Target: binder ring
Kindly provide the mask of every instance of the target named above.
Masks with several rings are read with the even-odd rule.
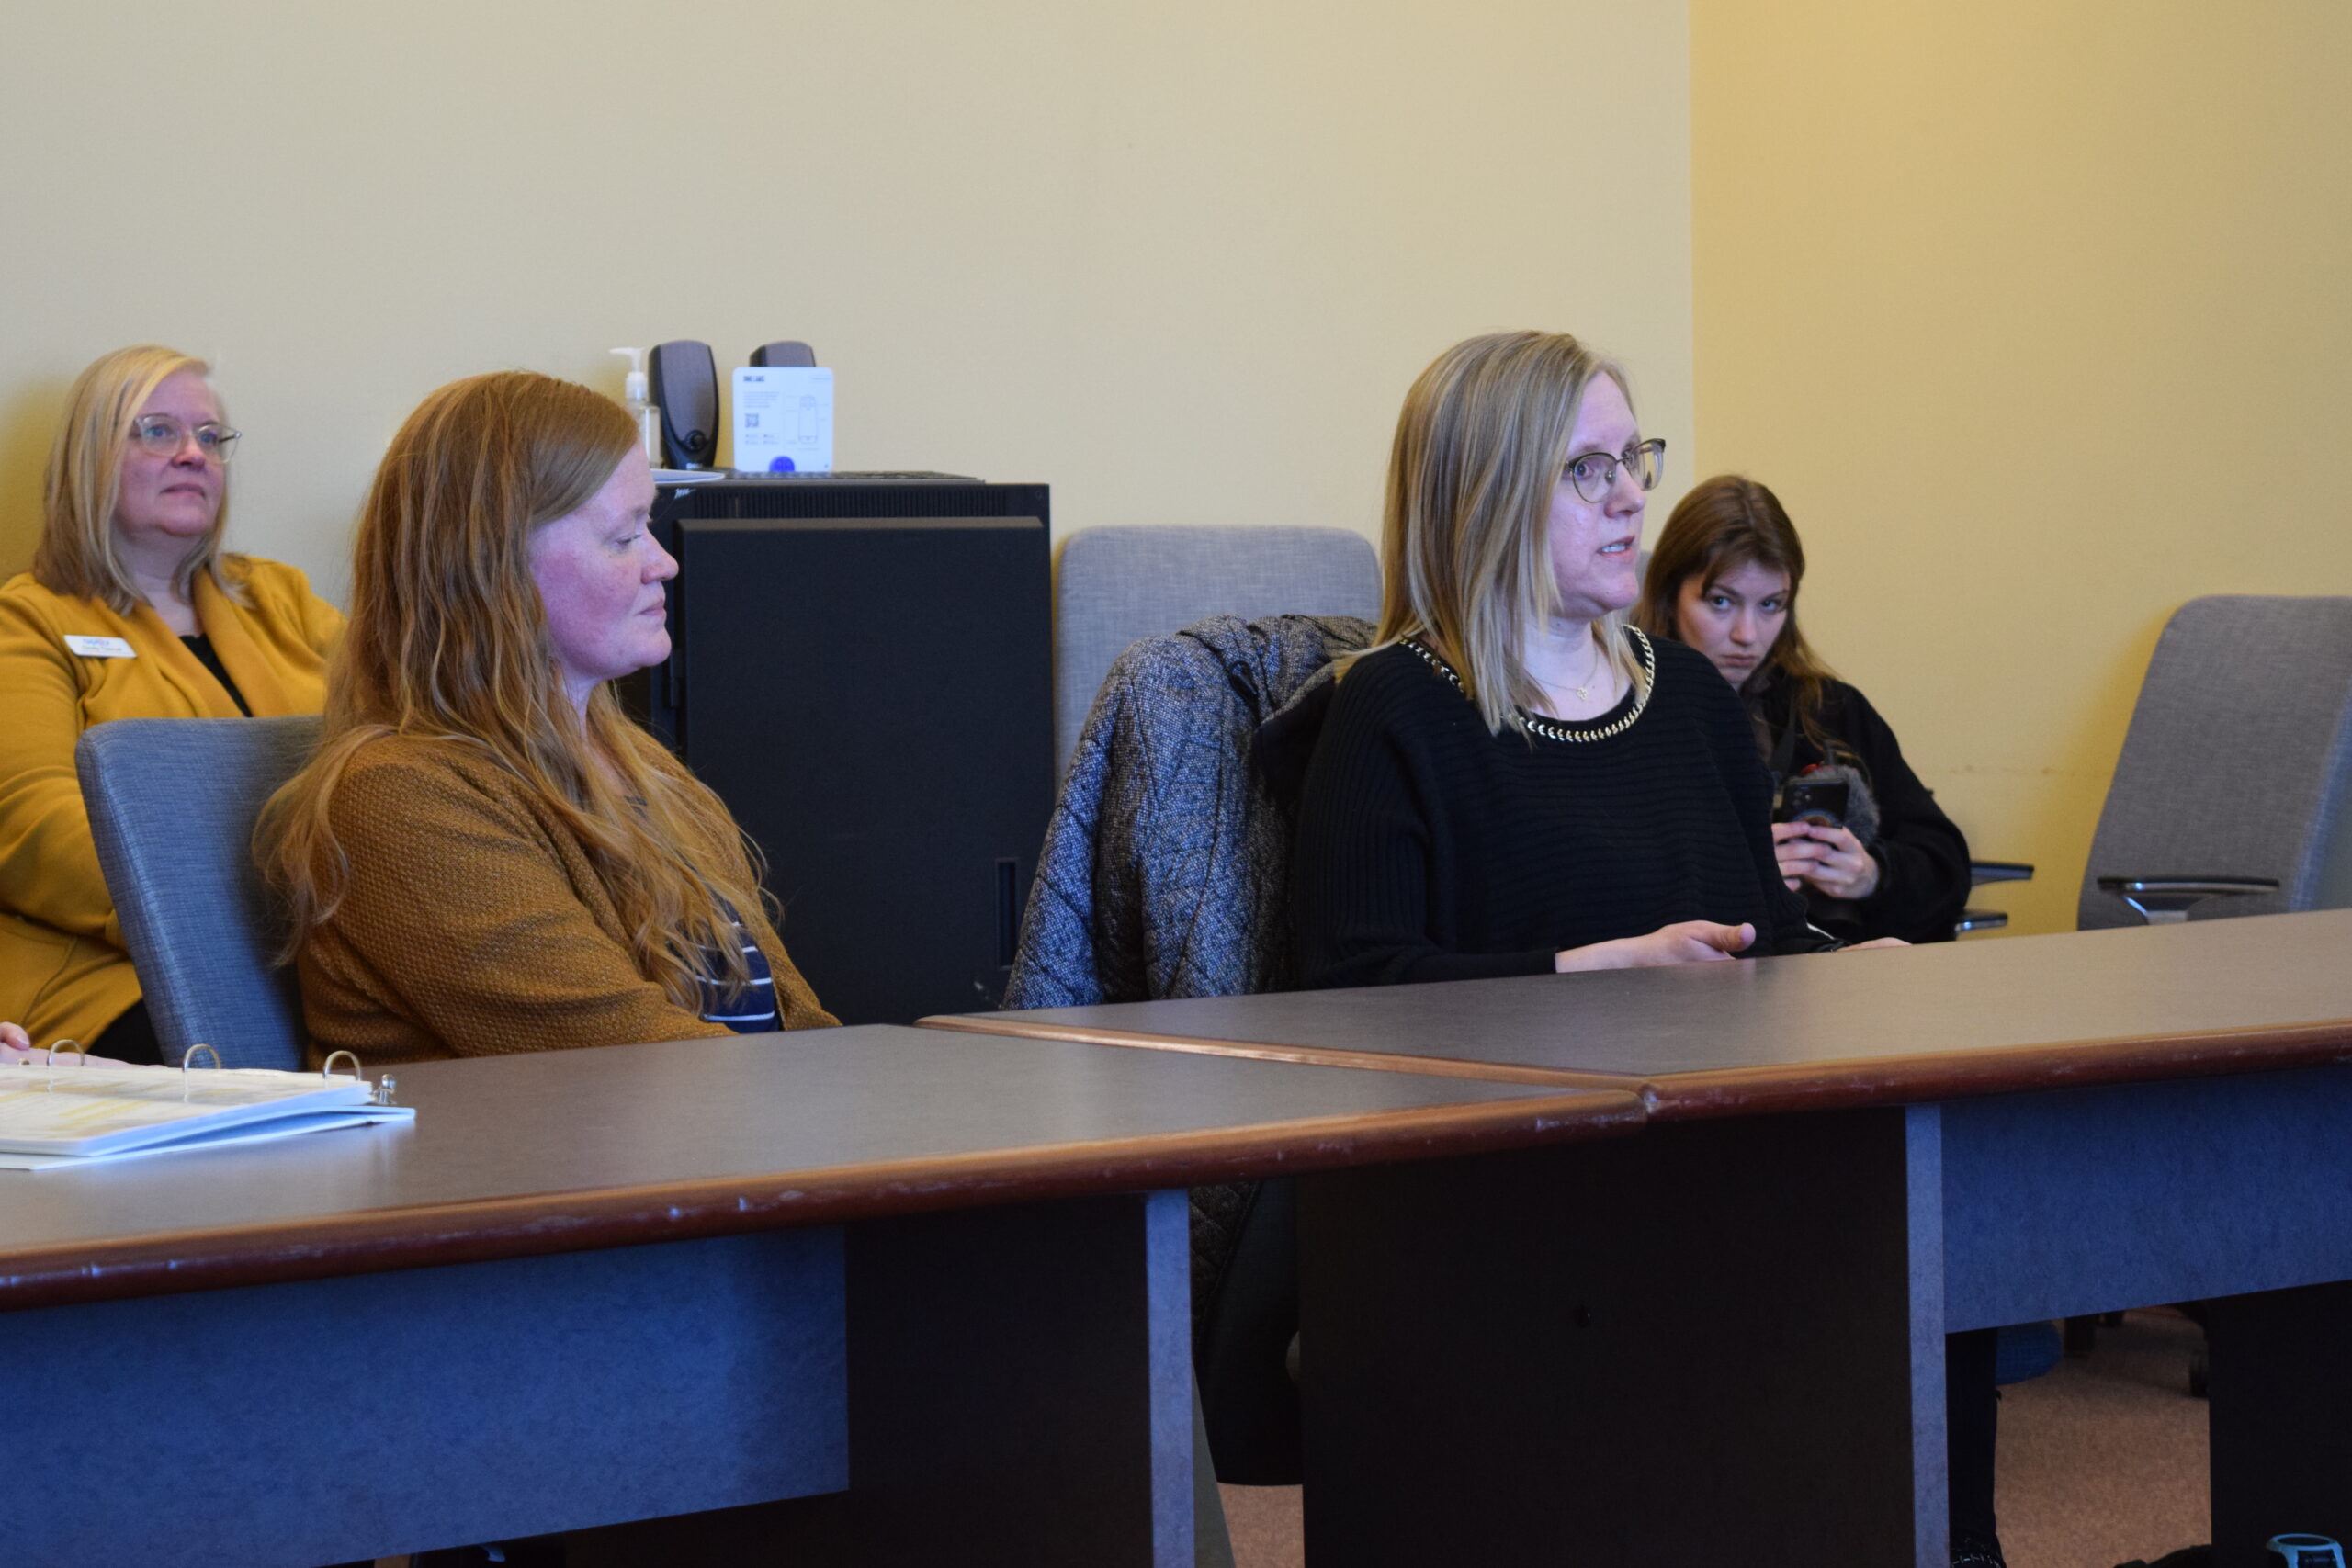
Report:
[[[326,1057],[322,1068],[322,1077],[331,1079],[334,1077],[334,1065],[338,1059],[347,1059],[351,1064],[352,1076],[364,1081],[364,1073],[357,1056],[351,1051],[345,1049],[333,1052]]]
[[[191,1082],[189,1073],[198,1051],[210,1054],[216,1070],[221,1070],[225,1067],[218,1050],[209,1043],[197,1043],[190,1045],[184,1054],[182,1065],[183,1078],[182,1089],[184,1103],[188,1098]]]
[[[87,1066],[88,1048],[78,1041],[62,1037],[51,1043],[45,1055],[45,1092],[53,1088],[53,1077],[56,1053],[62,1047],[81,1055],[83,1066]]]

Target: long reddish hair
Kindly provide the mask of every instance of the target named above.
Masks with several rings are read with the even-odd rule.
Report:
[[[1824,739],[1821,719],[1832,671],[1810,648],[1797,622],[1797,591],[1806,569],[1802,542],[1782,504],[1768,487],[1743,475],[1719,475],[1699,483],[1678,503],[1653,548],[1634,623],[1654,636],[1679,637],[1679,601],[1685,583],[1695,577],[1703,588],[1750,563],[1785,574],[1789,581],[1789,610],[1775,642],[1748,680],[1754,685],[1768,673],[1791,686],[1794,714],[1806,738],[1820,745]]]
[[[627,928],[639,971],[682,1007],[696,1009],[705,954],[736,986],[749,978],[729,911],[759,908],[759,866],[723,803],[621,711],[608,686],[595,689],[583,717],[565,693],[528,558],[535,530],[577,510],[601,489],[639,436],[634,422],[616,403],[583,387],[531,373],[508,371],[455,382],[431,394],[401,428],[376,476],[356,534],[350,622],[330,674],[322,746],[311,762],[268,802],[256,832],[256,855],[292,913],[290,952],[336,908],[349,873],[330,817],[334,794],[352,761],[371,742],[388,736],[428,738],[487,755],[515,776],[586,845]],[[714,842],[741,847],[720,863],[691,863],[681,846]]]

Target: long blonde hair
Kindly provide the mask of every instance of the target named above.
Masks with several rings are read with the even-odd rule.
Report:
[[[1548,520],[1585,390],[1596,376],[1608,375],[1632,399],[1623,369],[1568,334],[1512,332],[1471,338],[1444,352],[1416,379],[1399,413],[1386,483],[1383,542],[1384,604],[1374,648],[1418,637],[1451,663],[1492,732],[1522,728],[1521,709],[1541,709],[1543,694],[1522,660],[1528,634],[1554,614],[1559,599],[1549,547]],[[1601,653],[1637,689],[1646,678],[1624,637],[1623,613],[1611,613],[1596,625]]]
[[[582,717],[565,693],[528,558],[534,531],[577,510],[601,489],[637,439],[635,423],[614,402],[581,386],[526,372],[503,372],[457,381],[432,393],[405,422],[376,474],[357,531],[349,625],[331,672],[321,747],[311,762],[268,802],[256,832],[256,856],[291,913],[289,957],[306,933],[334,915],[350,872],[332,826],[333,796],[352,761],[368,743],[388,736],[424,737],[474,750],[510,772],[586,846],[626,927],[638,970],[682,1007],[696,1010],[705,966],[738,986],[749,976],[729,911],[759,908],[759,865],[722,802],[621,712],[608,687],[597,687]],[[732,849],[717,863],[692,863],[681,846],[718,842]]]
[[[43,528],[30,570],[37,583],[59,594],[96,600],[128,616],[143,599],[121,558],[113,523],[131,427],[141,408],[166,378],[184,372],[209,378],[207,362],[169,348],[150,344],[126,347],[102,356],[84,369],[69,389],[67,405],[50,453],[44,479]],[[209,572],[225,593],[243,602],[243,587],[229,577],[220,547],[228,518],[228,490],[224,469],[220,505],[207,536],[183,558],[174,580],[176,592],[186,598],[199,573]]]

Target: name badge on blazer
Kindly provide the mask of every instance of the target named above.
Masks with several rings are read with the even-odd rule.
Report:
[[[71,652],[83,657],[107,659],[131,659],[136,657],[136,651],[127,640],[120,637],[67,635],[62,639]]]

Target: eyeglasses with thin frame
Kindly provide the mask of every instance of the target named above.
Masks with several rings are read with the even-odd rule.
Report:
[[[242,433],[213,422],[189,428],[169,415],[145,415],[134,420],[130,432],[130,439],[148,454],[165,458],[175,457],[192,436],[202,456],[225,466]]]
[[[1597,504],[1606,500],[1614,486],[1621,466],[1630,471],[1643,491],[1654,491],[1662,477],[1662,457],[1667,443],[1661,438],[1653,438],[1630,446],[1617,457],[1594,451],[1573,458],[1565,466],[1564,474],[1586,502]]]

